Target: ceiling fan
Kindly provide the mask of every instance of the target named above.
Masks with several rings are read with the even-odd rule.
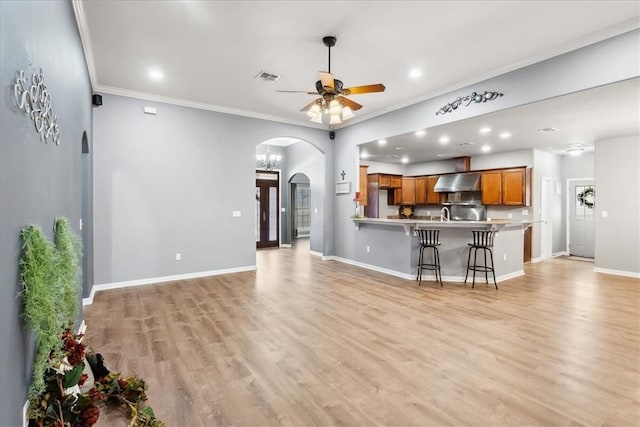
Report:
[[[386,89],[382,83],[344,88],[341,80],[335,78],[331,72],[331,49],[336,43],[337,39],[333,36],[325,36],[322,40],[324,45],[328,47],[328,72],[321,71],[315,84],[316,92],[279,90],[277,92],[294,93],[304,93],[321,96],[301,109],[300,111],[306,111],[312,122],[318,123],[322,123],[322,112],[329,113],[330,119],[329,124],[338,124],[354,116],[352,111],[361,109],[363,106],[351,100],[346,96],[367,93],[382,92]]]

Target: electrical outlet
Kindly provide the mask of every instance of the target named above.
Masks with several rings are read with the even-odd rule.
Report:
[[[508,215],[508,219],[512,219],[513,217],[512,213],[509,213]]]
[[[607,218],[608,216],[608,211],[602,211],[601,213],[601,217],[603,218]]]
[[[503,255],[503,260],[506,261],[507,259],[507,255],[505,252]]]
[[[524,216],[528,216],[529,212],[528,209],[522,209],[522,215]]]
[[[181,253],[176,253],[175,256],[176,261],[180,261],[181,259]]]
[[[431,211],[428,210],[427,212],[427,216],[431,216]]]
[[[371,252],[371,248],[370,246],[366,246],[366,252],[369,253]]]

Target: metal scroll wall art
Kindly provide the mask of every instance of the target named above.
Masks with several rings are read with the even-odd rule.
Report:
[[[447,104],[440,108],[436,113],[436,115],[444,114],[449,113],[455,110],[462,104],[465,106],[469,106],[473,102],[478,103],[482,103],[494,100],[504,95],[498,92],[485,91],[484,93],[480,93],[474,92],[469,95],[463,97],[459,97],[455,100]]]
[[[14,95],[18,108],[30,116],[34,123],[35,129],[40,135],[41,140],[46,143],[51,136],[52,141],[59,145],[59,127],[57,121],[57,116],[54,115],[52,109],[52,98],[44,83],[44,76],[42,70],[38,73],[34,73],[29,84],[25,75],[25,71],[20,70],[14,84]]]

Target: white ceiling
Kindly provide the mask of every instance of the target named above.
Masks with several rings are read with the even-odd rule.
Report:
[[[640,7],[637,1],[212,1],[148,1],[74,0],[80,30],[87,54],[92,82],[96,91],[129,95],[314,127],[299,110],[314,99],[313,95],[277,93],[276,89],[293,90],[313,90],[318,71],[327,69],[327,49],[320,40],[326,35],[336,35],[338,40],[332,51],[332,72],[348,86],[383,82],[387,88],[384,93],[353,95],[352,99],[364,105],[348,123],[354,123],[579,47],[637,28]],[[280,75],[278,82],[265,82],[254,78],[261,70]],[[148,79],[148,71],[154,68],[160,69],[165,76],[159,83]],[[419,79],[410,79],[409,73],[415,67],[423,72]]]

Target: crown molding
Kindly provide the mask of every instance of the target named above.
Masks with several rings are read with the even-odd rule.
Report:
[[[94,88],[98,85],[97,75],[93,53],[90,33],[86,17],[84,6],[84,0],[72,0],[72,5],[81,42],[89,75],[92,88]]]
[[[320,129],[324,130],[324,127],[316,125],[308,125],[304,122],[295,121],[286,119],[276,116],[238,109],[230,108],[211,104],[164,96],[103,85],[98,84],[94,87],[94,91],[105,94],[109,94],[174,105],[198,109],[239,116],[282,123],[311,128]]]

